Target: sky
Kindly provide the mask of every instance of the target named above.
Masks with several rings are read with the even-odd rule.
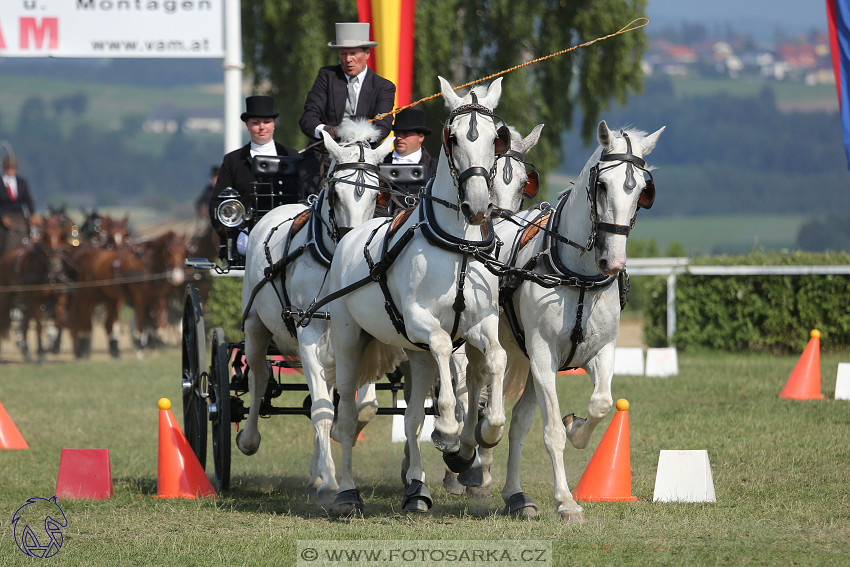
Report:
[[[723,26],[729,22],[737,29],[750,32],[760,40],[774,40],[774,30],[780,28],[790,34],[805,33],[813,29],[826,30],[827,26],[825,0],[648,0],[647,11],[651,27],[657,28],[669,25],[675,25],[684,20],[691,22],[702,22],[709,26]]]

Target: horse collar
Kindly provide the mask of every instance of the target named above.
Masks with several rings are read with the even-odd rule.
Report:
[[[430,187],[426,186],[424,198],[421,199],[419,209],[419,218],[423,234],[430,243],[447,250],[454,251],[464,251],[475,248],[487,253],[491,252],[495,246],[495,238],[491,220],[482,226],[483,240],[472,241],[459,238],[446,232],[438,225],[434,216],[433,204],[430,198]]]
[[[312,213],[309,219],[309,238],[308,245],[315,259],[320,263],[326,266],[329,266],[333,257],[333,253],[328,247],[325,241],[323,233],[323,227],[324,221],[321,216],[321,209],[325,194],[323,188],[318,194],[312,206]]]

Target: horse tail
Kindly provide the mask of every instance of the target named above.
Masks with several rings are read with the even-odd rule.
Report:
[[[517,401],[522,394],[529,374],[529,363],[524,357],[514,356],[509,356],[503,386],[506,399]]]
[[[403,349],[391,346],[378,340],[373,338],[367,345],[361,363],[357,380],[357,388],[369,383],[377,381],[382,376],[395,370],[398,365],[407,359]]]

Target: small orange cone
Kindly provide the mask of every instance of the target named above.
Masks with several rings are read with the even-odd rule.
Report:
[[[163,398],[158,401],[159,413],[158,483],[158,498],[195,498],[199,496],[210,496],[215,497],[216,493],[208,477],[170,410],[171,404],[170,399]]]
[[[779,395],[782,398],[801,400],[816,399],[823,399],[821,392],[820,359],[820,331],[816,329],[811,331],[809,341],[793,371]]]
[[[617,411],[585,470],[573,493],[574,500],[583,501],[634,501],[638,499],[631,492],[631,476],[628,414],[629,402],[620,398],[616,403]]]
[[[29,447],[3,406],[0,403],[0,449],[28,449]]]

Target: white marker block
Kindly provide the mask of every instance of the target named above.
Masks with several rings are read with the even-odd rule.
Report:
[[[839,363],[838,365],[835,388],[835,399],[850,400],[850,363]]]
[[[646,376],[651,377],[664,377],[678,375],[678,370],[677,351],[675,347],[667,347],[665,348],[648,348],[646,356]]]
[[[661,450],[659,456],[653,502],[715,502],[716,498],[712,475],[707,450]]]
[[[643,349],[639,347],[616,347],[614,361],[614,375],[625,375],[640,376],[644,375],[644,366]]]
[[[391,439],[393,443],[398,443],[405,442],[406,438],[404,424],[404,415],[393,415]],[[434,415],[426,415],[423,424],[420,436],[420,441],[431,441],[431,433],[434,431]],[[396,401],[399,408],[406,408],[406,404],[402,398]],[[425,407],[432,407],[432,401],[430,398],[425,400]]]

